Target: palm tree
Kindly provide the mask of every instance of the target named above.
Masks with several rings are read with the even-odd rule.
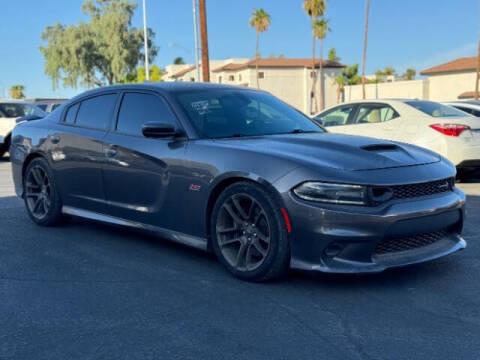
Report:
[[[268,30],[269,26],[271,22],[271,16],[261,8],[253,11],[252,16],[249,23],[251,27],[255,28],[256,32],[256,51],[255,55],[256,63],[256,76],[257,88],[259,88],[259,74],[258,70],[259,54],[259,42],[260,34]]]
[[[366,97],[365,84],[365,72],[366,56],[367,50],[368,30],[369,14],[370,0],[366,0],[366,16],[365,20],[364,39],[363,53],[362,70],[362,89],[363,99],[367,98]]]
[[[328,20],[322,18],[319,20],[315,20],[312,25],[315,37],[319,39],[319,56],[320,60],[319,69],[319,86],[320,108],[321,112],[325,107],[325,101],[323,85],[323,41],[330,30],[328,26]]]
[[[312,20],[312,25],[314,21],[318,20],[318,17],[323,16],[325,12],[326,8],[326,0],[303,0],[303,6],[304,10]],[[316,97],[315,84],[316,80],[315,73],[315,51],[316,39],[315,32],[313,31],[312,54],[312,96],[314,100],[315,106],[315,112],[319,111],[318,110],[318,106]]]
[[[13,99],[21,99],[25,98],[25,96],[23,92],[25,89],[26,88],[22,85],[12,85],[10,89],[10,94]]]

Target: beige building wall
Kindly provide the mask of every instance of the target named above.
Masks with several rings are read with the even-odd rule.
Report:
[[[429,80],[411,80],[409,81],[399,81],[383,83],[370,84],[366,84],[366,99],[393,98],[406,98],[429,99]],[[344,95],[345,101],[362,100],[362,85],[353,85],[351,86],[345,86]]]
[[[429,76],[430,87],[429,92],[431,101],[449,101],[456,100],[461,93],[474,91],[475,87],[475,81],[476,77],[475,72],[462,72],[433,75]]]

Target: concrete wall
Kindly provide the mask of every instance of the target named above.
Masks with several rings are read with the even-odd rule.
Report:
[[[429,80],[411,80],[409,81],[399,81],[383,83],[371,84],[366,84],[366,99],[391,98],[408,98],[429,99]],[[344,100],[349,101],[362,99],[362,85],[353,85],[351,86],[345,86],[344,95]]]
[[[469,72],[461,72],[446,74],[433,75],[429,77],[430,87],[430,100],[435,101],[447,101],[456,100],[461,93],[469,91],[474,91],[475,87],[475,82],[476,76],[474,71]]]

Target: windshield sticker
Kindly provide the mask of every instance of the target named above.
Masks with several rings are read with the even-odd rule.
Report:
[[[208,100],[202,100],[204,101],[200,101],[192,102],[191,105],[193,109],[194,110],[200,115],[204,115],[210,113],[210,109],[209,102]]]

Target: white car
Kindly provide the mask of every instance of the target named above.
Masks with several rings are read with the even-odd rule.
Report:
[[[12,100],[0,100],[0,158],[7,152],[9,151],[11,137],[11,133],[17,122],[21,118],[27,116],[43,117],[47,114],[34,105],[24,101]]]
[[[327,128],[328,132],[367,136],[409,143],[429,149],[442,155],[454,163],[457,167],[460,176],[480,167],[480,119],[453,107],[430,101],[406,99],[387,99],[383,100],[366,100],[346,103],[327,109],[313,118]]]
[[[480,101],[476,100],[466,100],[464,101],[458,101],[446,102],[443,104],[451,106],[477,117],[480,117]]]

